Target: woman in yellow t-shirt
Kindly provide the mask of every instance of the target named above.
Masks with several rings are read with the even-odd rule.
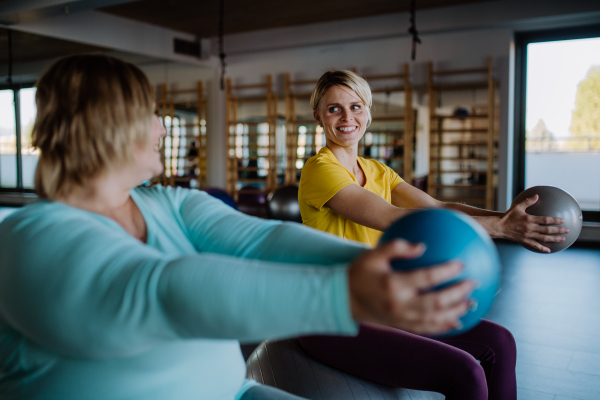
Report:
[[[323,129],[326,139],[326,144],[317,155],[309,159],[303,169],[300,182],[299,199],[303,222],[308,226],[372,246],[376,245],[381,234],[391,223],[416,208],[450,208],[461,211],[475,218],[492,237],[512,240],[529,245],[543,252],[551,252],[542,242],[562,242],[565,238],[561,234],[567,233],[569,229],[550,225],[559,225],[564,222],[558,218],[530,216],[524,211],[537,201],[537,196],[527,199],[504,213],[485,210],[458,203],[447,203],[436,200],[424,192],[403,181],[392,169],[377,161],[358,157],[358,144],[371,120],[372,97],[368,83],[358,75],[350,71],[326,72],[320,79],[311,96],[314,117]]]
[[[543,226],[549,224],[562,224],[561,219],[529,216],[524,210],[538,200],[531,198],[503,213],[484,210],[461,204],[440,202],[402,180],[392,169],[377,161],[358,157],[358,143],[371,121],[370,111],[372,100],[370,89],[366,81],[351,71],[326,72],[320,79],[312,94],[311,101],[315,119],[323,128],[327,144],[304,165],[300,182],[299,199],[303,222],[308,226],[375,247],[382,232],[397,219],[417,208],[448,207],[464,212],[476,218],[492,237],[509,239],[528,244],[543,251],[550,251],[539,242],[565,240],[560,234],[568,232],[565,228]],[[469,331],[447,339],[433,340],[396,329],[374,324],[362,324],[357,337],[314,336],[301,338],[302,347],[316,358],[332,366],[362,377],[392,386],[441,392],[449,399],[481,399],[516,400],[516,346],[511,333],[501,326],[484,319],[479,325]]]

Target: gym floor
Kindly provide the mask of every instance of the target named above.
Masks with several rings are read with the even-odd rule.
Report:
[[[548,255],[533,253],[513,243],[498,243],[503,266],[502,287],[487,318],[501,324],[510,329],[516,339],[518,353],[517,370],[518,400],[600,400],[600,289],[600,246],[572,247],[562,252]]]

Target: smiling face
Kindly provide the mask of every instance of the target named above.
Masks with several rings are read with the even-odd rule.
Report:
[[[363,136],[368,125],[369,115],[369,110],[355,92],[347,86],[331,86],[319,101],[318,109],[314,110],[314,116],[318,123],[323,126],[324,131],[327,141],[327,147],[336,146],[346,147],[357,146],[359,141]]]
[[[152,131],[152,135],[148,143],[144,146],[138,146],[135,151],[135,157],[136,175],[139,175],[140,182],[143,182],[162,173],[164,169],[161,157],[161,148],[162,138],[166,136],[166,128],[162,125],[158,116],[154,115],[153,118]]]

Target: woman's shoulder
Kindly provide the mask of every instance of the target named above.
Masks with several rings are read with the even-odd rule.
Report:
[[[81,219],[82,215],[79,214],[77,209],[56,201],[49,201],[44,199],[40,199],[17,210],[6,217],[0,224],[0,231],[5,231],[13,226],[26,224],[35,222],[50,223],[73,219]]]
[[[343,168],[333,153],[327,147],[323,147],[318,153],[307,160],[303,168],[303,172],[306,170],[312,170],[321,168],[325,167],[328,168],[335,167]]]
[[[113,232],[118,231],[116,222],[104,217],[54,201],[40,200],[26,206],[7,217],[0,225],[0,240],[4,247],[0,253],[5,256],[16,251],[34,257],[42,258],[49,257],[64,246],[80,241],[86,235],[93,237],[92,241],[100,242]]]
[[[205,192],[200,190],[177,187],[165,186],[158,184],[160,185],[154,185],[150,187],[140,187],[134,188],[131,192],[135,199],[139,199],[147,203],[157,203],[165,205],[167,204],[174,205],[177,209],[184,202],[191,197],[203,199],[202,198],[208,199],[212,197]]]

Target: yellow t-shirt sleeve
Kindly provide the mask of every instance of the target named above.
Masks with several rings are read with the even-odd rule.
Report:
[[[315,158],[309,160],[303,168],[300,183],[302,197],[313,207],[321,211],[326,203],[341,189],[346,186],[356,183],[348,171],[343,167],[337,164],[319,159]]]
[[[394,170],[389,167],[386,166],[389,172],[390,176],[390,190],[393,190],[396,186],[404,181]]]

